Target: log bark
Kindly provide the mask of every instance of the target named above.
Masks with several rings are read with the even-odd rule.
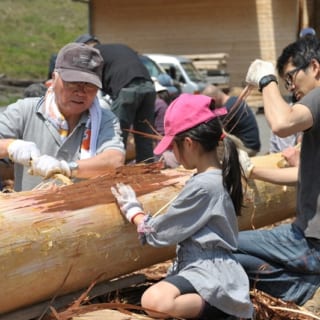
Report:
[[[85,288],[95,280],[101,281],[115,278],[175,257],[175,247],[157,248],[140,244],[135,227],[127,222],[122,216],[110,191],[110,186],[118,182],[130,183],[134,188],[146,211],[152,213],[156,212],[172,200],[192,173],[185,170],[167,170],[161,171],[151,166],[128,167],[108,172],[95,178],[68,186],[49,189],[1,195],[0,200],[0,315],[5,313],[68,293]],[[240,229],[248,229],[273,223],[294,215],[295,197],[295,189],[276,186],[262,182],[255,181],[247,187],[248,195],[243,215],[239,220]],[[261,161],[276,163],[273,158],[264,157]]]

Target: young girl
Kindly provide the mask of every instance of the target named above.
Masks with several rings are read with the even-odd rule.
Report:
[[[251,317],[253,309],[249,296],[249,281],[244,271],[233,255],[237,247],[238,226],[236,216],[240,214],[243,199],[240,167],[236,145],[222,130],[219,117],[227,113],[225,108],[214,109],[214,101],[209,97],[201,95],[182,94],[171,103],[165,114],[165,135],[154,151],[157,155],[171,148],[178,161],[187,169],[196,169],[196,173],[190,178],[181,192],[165,214],[154,217],[145,214],[133,190],[129,185],[119,184],[111,189],[123,213],[130,222],[138,225],[138,233],[143,233],[147,243],[154,246],[162,246],[177,245],[177,258],[166,278],[146,290],[141,301],[143,307],[154,311],[149,314],[154,317],[163,317],[163,313],[175,317],[191,319],[234,319]],[[224,154],[222,162],[218,158],[217,149],[220,139],[224,145]]]

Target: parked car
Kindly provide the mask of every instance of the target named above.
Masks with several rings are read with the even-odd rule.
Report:
[[[181,92],[181,88],[179,83],[175,84],[174,81],[168,73],[159,65],[154,61],[147,56],[145,55],[139,55],[140,58],[143,63],[148,70],[150,75],[152,79],[156,79],[159,83],[167,89],[172,99],[176,98]]]
[[[207,82],[201,74],[196,68],[193,63],[192,60],[182,56],[162,54],[144,54],[146,55],[162,67],[171,76],[173,80],[180,82],[182,92],[189,93],[197,94],[201,92],[207,84]]]

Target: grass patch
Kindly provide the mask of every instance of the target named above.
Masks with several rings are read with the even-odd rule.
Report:
[[[0,74],[5,74],[6,78],[36,80],[44,81],[47,77],[50,56],[67,43],[72,41],[81,34],[87,32],[88,28],[88,9],[87,4],[70,0],[56,0],[52,1],[36,0],[1,0],[0,15],[1,44],[0,49]]]

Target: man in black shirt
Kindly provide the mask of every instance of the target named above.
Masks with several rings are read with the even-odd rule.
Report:
[[[261,145],[258,125],[254,114],[251,108],[247,105],[245,101],[239,101],[237,106],[234,105],[237,103],[238,97],[234,96],[230,96],[222,91],[221,89],[213,85],[209,85],[203,90],[202,94],[212,97],[215,101],[215,106],[218,108],[224,106],[228,110],[228,114],[224,117],[223,121],[224,129],[229,133],[239,138],[247,149],[248,155],[253,156],[255,155],[260,151]]]
[[[154,119],[156,92],[148,71],[139,58],[138,54],[132,49],[126,45],[122,44],[101,44],[98,39],[87,34],[79,37],[76,41],[92,45],[99,50],[104,60],[103,74],[102,76],[103,92],[111,97],[112,100],[111,109],[119,118],[125,144],[126,146],[128,135],[128,129],[132,128],[137,131],[152,134],[152,128],[149,126],[154,124]],[[136,151],[136,162],[144,161],[149,162],[153,162],[153,139],[145,137],[139,134],[134,134],[134,138]]]

